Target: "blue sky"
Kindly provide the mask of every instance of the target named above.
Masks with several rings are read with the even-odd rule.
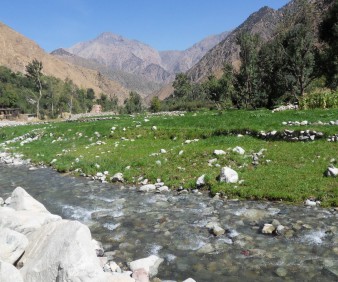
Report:
[[[252,13],[264,6],[268,6],[277,9],[289,2],[288,0],[170,0],[30,0],[1,0],[0,15],[0,21],[36,42],[44,49],[49,52],[60,47],[69,47],[78,42],[90,40],[96,37],[103,32],[110,32],[121,35],[127,38],[141,41],[159,50],[183,50],[209,35],[220,33],[235,28],[240,24]]]

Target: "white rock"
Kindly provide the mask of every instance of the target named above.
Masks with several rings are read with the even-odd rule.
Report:
[[[51,222],[61,220],[61,217],[56,215],[50,214],[49,212],[45,212],[27,211],[23,210],[19,211],[15,211],[14,209],[7,207],[2,207],[0,210],[0,228],[8,228],[14,230],[18,232],[26,235],[38,229],[42,226]]]
[[[0,260],[0,281],[3,282],[23,282],[23,279],[18,269],[11,264]]]
[[[182,150],[181,150],[179,151],[179,155],[181,155],[185,152]]]
[[[223,150],[214,150],[213,154],[214,152],[214,155],[224,155],[227,153]]]
[[[112,272],[116,272],[121,273],[121,269],[117,264],[116,262],[112,261],[110,261],[109,264],[110,268]]]
[[[92,281],[94,282],[109,281],[110,274],[103,272],[91,241],[91,235],[88,227],[76,221],[60,220],[62,221],[54,222],[44,226],[29,236],[30,242],[22,258],[20,259],[19,264],[24,264],[20,271],[25,282],[65,281]]]
[[[232,151],[234,152],[242,155],[245,154],[245,150],[242,148],[238,146],[236,146]]]
[[[113,182],[124,182],[124,177],[122,173],[120,172],[115,174],[114,173],[114,177],[113,175],[110,180]]]
[[[219,178],[220,182],[233,183],[239,182],[238,181],[238,173],[232,169],[228,167],[222,167],[221,170],[220,176]]]
[[[94,239],[92,239],[92,243],[97,256],[100,257],[102,257],[104,254],[104,250],[101,242],[98,241]]]
[[[156,126],[152,126],[151,130],[152,129],[154,131],[158,130],[157,129],[157,127]]]
[[[18,211],[19,210],[23,210],[41,212],[45,212],[49,213],[43,204],[42,204],[36,200],[31,196],[21,187],[17,187],[12,193],[11,198],[11,202],[8,206]]]
[[[333,177],[337,177],[338,175],[338,168],[334,167],[335,166],[332,166],[328,167],[326,172],[326,176],[331,177],[329,176]]]
[[[190,278],[187,279],[182,282],[196,282],[194,279]]]
[[[0,231],[0,260],[13,264],[17,261],[24,252],[28,244],[28,240],[26,236],[20,233],[10,229],[6,228],[1,228]]]
[[[205,185],[205,174],[204,174],[198,178],[196,182],[196,186],[199,187]]]
[[[305,202],[305,205],[308,206],[316,206],[317,205],[316,201],[313,201],[309,199],[308,198]]]
[[[213,227],[212,232],[215,236],[219,236],[224,234],[225,232],[225,230],[219,226],[217,225]]]
[[[162,186],[156,189],[158,190],[158,191],[162,193],[167,192],[169,192],[169,187],[167,186]]]
[[[113,273],[112,278],[109,278],[108,282],[135,282],[137,281],[133,278],[131,278],[131,273],[127,272],[123,272],[125,273]],[[103,280],[102,282],[104,282]]]
[[[262,230],[262,233],[265,234],[272,234],[276,229],[277,228],[273,225],[271,224],[264,224],[264,226]]]
[[[154,255],[149,256],[149,257],[137,260],[130,262],[130,266],[129,264],[131,270],[134,271],[138,269],[144,269],[148,274],[150,278],[156,275],[157,275],[159,266],[164,260]]]
[[[156,186],[152,184],[148,184],[141,186],[139,189],[140,192],[150,192],[156,190]]]
[[[161,148],[160,153],[165,154],[163,153],[167,153],[168,152],[164,149],[162,149]]]
[[[11,202],[11,197],[9,197],[3,202],[7,205],[9,205]]]

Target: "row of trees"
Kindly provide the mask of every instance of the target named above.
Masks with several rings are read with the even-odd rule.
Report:
[[[318,20],[312,6],[308,1],[298,0],[297,12],[286,16],[283,24],[279,28],[273,40],[264,44],[258,35],[243,32],[237,36],[237,43],[240,47],[239,55],[241,63],[239,69],[234,69],[232,65],[226,64],[223,70],[223,74],[219,79],[212,75],[204,82],[200,84],[195,84],[191,82],[186,74],[178,74],[173,84],[174,92],[166,102],[168,104],[186,106],[192,103],[196,105],[196,100],[203,100],[212,104],[217,107],[231,106],[239,108],[249,108],[266,107],[271,108],[282,102],[299,102],[305,93],[316,87],[327,87],[331,89],[336,89],[338,85],[338,4],[337,0],[329,12],[327,16],[321,23],[318,31]]]
[[[72,114],[89,112],[94,104],[100,104],[103,111],[113,111],[123,113],[129,113],[140,112],[144,109],[141,97],[137,92],[130,92],[129,96],[124,102],[124,106],[119,106],[118,99],[116,96],[110,96],[103,93],[97,99],[93,88],[83,89],[79,88],[70,80],[63,81],[54,77],[42,75],[43,66],[40,61],[35,59],[26,66],[26,74],[12,72],[11,70],[3,66],[0,66],[0,108],[18,108],[24,113],[34,113],[39,118],[55,118],[66,112]]]

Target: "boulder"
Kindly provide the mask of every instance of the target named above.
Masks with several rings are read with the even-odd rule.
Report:
[[[57,215],[50,214],[49,212],[42,212],[23,210],[16,211],[12,208],[8,207],[0,207],[0,228],[8,228],[14,230],[18,232],[26,235],[37,230],[43,226],[51,222],[60,221],[61,217]]]
[[[242,147],[236,146],[232,151],[241,155],[245,154],[245,151]]]
[[[139,269],[144,269],[150,278],[155,276],[158,272],[158,268],[160,264],[164,261],[163,259],[158,257],[154,255],[151,255],[151,256],[130,262],[129,268],[130,266],[130,268],[133,272]]]
[[[9,207],[10,207],[17,211],[22,210],[32,211],[39,212],[44,212],[49,213],[47,209],[45,208],[43,204],[42,204],[36,200],[31,196],[21,187],[17,187],[12,193],[11,197],[11,201],[9,205]]]
[[[23,279],[18,269],[11,264],[0,260],[0,281],[3,282],[23,282]]]
[[[199,187],[200,187],[204,185],[205,185],[205,174],[204,174],[198,178],[196,182],[196,186]]]
[[[24,252],[28,244],[28,240],[26,236],[20,233],[10,229],[6,228],[1,228],[0,231],[0,260],[13,264],[19,259]]]
[[[331,166],[327,168],[325,175],[328,177],[337,177],[338,175],[338,168],[334,167],[335,166]]]
[[[226,152],[223,150],[214,150],[213,154],[214,152],[214,155],[226,155]]]
[[[141,192],[149,192],[154,191],[156,190],[156,186],[153,184],[147,184],[142,186],[139,188],[140,193]]]
[[[209,222],[206,226],[215,236],[219,236],[225,234],[225,230],[224,229],[220,227],[218,222]]]
[[[239,182],[238,181],[238,173],[232,169],[228,167],[222,167],[219,179],[220,182],[233,183]]]
[[[65,281],[93,281],[97,282],[110,281],[111,274],[103,272],[99,260],[96,256],[93,244],[91,240],[91,234],[88,227],[76,221],[60,220],[43,226],[38,230],[29,235],[30,242],[18,264],[24,266],[19,270],[25,282]]]
[[[276,227],[272,224],[264,224],[264,226],[262,230],[262,233],[265,234],[272,234],[276,229]]]
[[[133,272],[132,277],[133,278],[138,282],[148,282],[150,281],[149,278],[147,271],[143,269],[137,269]]]
[[[104,250],[101,242],[98,241],[94,239],[92,239],[92,241],[94,248],[95,251],[97,256],[100,257],[102,257],[104,254]]]
[[[127,272],[123,272],[125,273],[113,273],[112,278],[107,281],[111,282],[138,282],[133,278],[131,277],[131,273]]]
[[[113,182],[124,182],[124,178],[123,174],[119,172],[119,173],[114,174],[114,176],[112,176],[110,180]]]
[[[182,282],[196,282],[194,279],[190,278],[187,279]]]

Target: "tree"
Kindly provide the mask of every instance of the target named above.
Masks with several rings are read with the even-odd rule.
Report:
[[[180,74],[177,74],[173,83],[174,90],[173,97],[174,98],[185,98],[189,97],[192,91],[192,85],[187,75],[183,73],[178,73]]]
[[[127,98],[124,102],[125,109],[126,113],[130,114],[133,113],[140,113],[142,110],[142,99],[140,95],[136,92],[132,91],[129,94],[129,98]]]
[[[263,93],[266,98],[266,104],[265,104],[268,108],[272,108],[279,103],[280,99],[287,99],[286,93],[288,92],[286,77],[285,73],[283,69],[285,63],[284,52],[281,47],[280,38],[276,38],[273,40],[263,45],[259,52],[258,57],[259,74],[260,84],[260,92]]]
[[[324,51],[322,55],[322,59],[320,63],[324,66],[322,73],[325,75],[327,82],[327,86],[333,89],[337,89],[338,85],[338,1],[335,1],[332,7],[329,11],[327,17],[323,21],[320,26],[320,40],[326,44]]]
[[[161,109],[161,102],[159,98],[157,97],[159,96],[156,96],[152,97],[150,104],[150,111],[156,113],[154,112],[159,112]]]
[[[284,26],[285,31],[280,42],[281,50],[283,51],[284,63],[283,67],[287,84],[290,91],[296,101],[298,101],[300,97],[304,95],[306,89],[316,76],[315,68],[315,57],[316,49],[315,45],[316,41],[315,36],[316,32],[315,21],[315,14],[311,3],[305,0],[296,0],[295,3],[297,7],[297,11],[294,13],[287,16],[292,19],[286,22],[292,22],[292,25]]]
[[[237,97],[234,99],[236,104],[240,107],[244,106],[246,108],[252,107],[255,108],[259,100],[259,93],[258,58],[258,52],[260,45],[260,40],[258,35],[252,35],[246,32],[242,32],[237,38],[237,43],[240,47],[240,56],[241,64],[240,69],[236,76]]]
[[[36,110],[37,119],[38,118],[40,118],[40,101],[42,97],[42,88],[43,90],[41,78],[42,78],[42,71],[43,65],[42,67],[42,62],[35,59],[33,61],[26,66],[26,75],[34,84],[38,91],[38,96],[35,96]]]

